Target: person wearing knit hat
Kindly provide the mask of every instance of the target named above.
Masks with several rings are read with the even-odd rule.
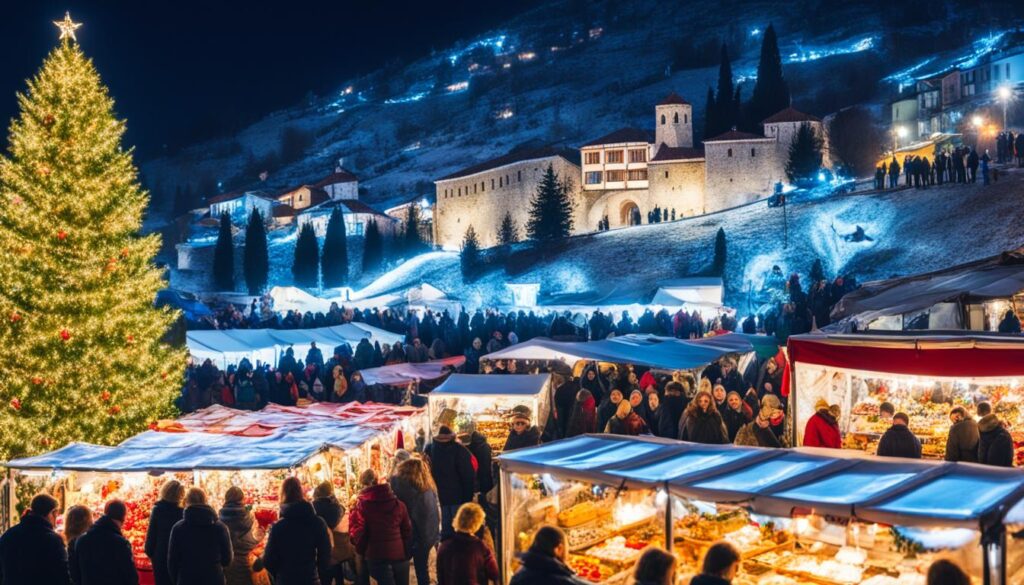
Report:
[[[808,419],[804,433],[803,445],[812,447],[841,448],[841,436],[837,419],[830,411],[830,406],[826,400],[818,399],[815,403],[815,413]]]
[[[784,446],[783,442],[773,430],[773,418],[779,417],[783,415],[778,397],[768,394],[762,398],[757,416],[750,422],[746,424],[737,432],[734,442],[737,445],[766,447],[773,448],[780,448]]]
[[[503,451],[509,451],[526,447],[537,446],[540,442],[540,430],[534,425],[532,425],[532,410],[528,407],[524,405],[518,405],[512,409],[510,425],[511,429],[503,449]]]

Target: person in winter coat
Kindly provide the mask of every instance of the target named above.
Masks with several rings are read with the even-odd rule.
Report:
[[[354,550],[351,546],[347,528],[342,526],[345,510],[336,498],[331,482],[323,481],[314,489],[312,504],[316,515],[324,521],[331,535],[332,546],[330,570],[320,575],[321,585],[330,585],[336,581],[340,583],[344,581],[340,563],[354,557]]]
[[[978,403],[977,411],[981,418],[978,422],[979,435],[978,454],[978,462],[984,464],[1005,467],[1012,467],[1014,462],[1014,454],[1013,441],[1011,436],[997,416],[992,412],[991,405],[986,402]]]
[[[678,432],[680,440],[708,444],[724,444],[728,442],[728,433],[721,415],[716,409],[712,395],[706,390],[699,390],[688,406],[680,421]]]
[[[440,508],[437,489],[426,462],[419,459],[409,459],[399,464],[394,475],[390,479],[391,487],[397,498],[405,504],[412,523],[411,552],[417,583],[430,583],[429,570],[429,552],[440,542]]]
[[[554,399],[556,410],[558,425],[558,437],[566,437],[569,420],[576,400],[576,396],[579,390],[579,385],[577,381],[569,377],[556,389]]]
[[[59,502],[49,494],[38,494],[32,498],[29,509],[19,522],[0,536],[0,581],[5,585],[69,585],[69,576],[68,552],[59,534],[53,530],[59,516]]]
[[[366,469],[360,477],[361,490],[350,515],[350,533],[357,552],[365,559],[370,577],[380,585],[407,585],[409,574],[409,557],[407,553],[412,541],[412,524],[405,505],[396,497],[387,483],[379,483],[375,470]]]
[[[664,394],[661,400],[661,406],[664,412],[661,418],[661,426],[656,434],[659,436],[674,438],[678,437],[678,432],[679,422],[689,402],[685,394],[685,386],[679,381],[674,379],[665,385]]]
[[[104,513],[85,534],[79,537],[75,548],[78,559],[77,565],[71,568],[73,581],[82,585],[138,585],[139,581],[132,554],[131,543],[122,535],[121,528],[127,515],[127,507],[124,502],[115,499],[106,503]],[[9,582],[5,578],[4,585]]]
[[[83,505],[74,505],[66,511],[64,522],[64,540],[67,545],[67,552],[69,568],[73,562],[77,567],[78,558],[75,550],[78,538],[89,530],[93,524],[93,518],[92,511],[87,507]],[[0,568],[0,576],[2,576],[2,568]]]
[[[271,528],[263,556],[263,565],[274,579],[275,585],[319,585],[319,575],[330,570],[330,558],[332,545],[328,527],[321,518],[317,516],[313,507],[304,497],[302,485],[297,477],[288,477],[282,482],[280,500],[280,518]]]
[[[782,448],[783,444],[772,430],[771,421],[777,410],[776,406],[777,402],[772,396],[766,396],[762,401],[756,417],[750,422],[742,426],[735,435],[734,445],[755,446],[773,448]]]
[[[647,408],[644,392],[639,389],[633,389],[629,395],[629,403],[631,408],[646,424]]]
[[[803,446],[834,448],[837,449],[841,448],[841,437],[837,420],[829,411],[829,405],[824,399],[819,399],[815,404],[815,413],[807,421],[804,433]]]
[[[733,391],[728,393],[726,400],[725,406],[721,414],[727,430],[729,442],[734,442],[741,427],[751,422],[753,415],[751,409],[742,399],[738,392]]]
[[[225,583],[224,569],[230,565],[233,559],[233,553],[230,534],[226,526],[218,520],[217,512],[207,503],[206,494],[201,488],[189,488],[185,498],[186,506],[183,513],[183,517],[172,529],[168,549],[168,570],[173,583],[177,585],[221,585]]]
[[[1021,333],[1021,324],[1019,320],[1012,309],[1008,309],[1003,318],[998,325],[998,332],[1003,333]]]
[[[466,359],[463,371],[467,374],[478,374],[480,370],[480,366],[479,362],[481,357],[483,344],[480,338],[474,338],[470,347],[463,353]]]
[[[328,397],[328,402],[341,403],[351,401],[350,397],[347,398],[348,384],[344,374],[343,368],[340,364],[333,366],[331,373],[331,391]]]
[[[675,556],[662,548],[655,546],[648,546],[642,553],[636,563],[633,573],[633,585],[676,585],[676,569],[677,561]]]
[[[661,400],[657,392],[652,391],[646,395],[646,412],[645,421],[649,432],[655,436],[662,436],[663,429],[669,426],[664,424],[662,419],[667,418],[668,414],[666,410],[661,404]],[[675,431],[671,429],[672,431],[667,438],[675,438]]]
[[[702,565],[701,573],[690,580],[690,585],[730,585],[739,569],[741,556],[735,546],[723,540],[715,543],[706,551]]]
[[[251,511],[244,504],[244,494],[240,487],[232,486],[225,492],[224,503],[218,514],[218,519],[227,528],[230,538],[232,553],[232,561],[224,570],[224,574],[226,585],[253,585],[252,570],[252,565],[249,558],[250,554],[261,542],[261,537],[258,526]]]
[[[472,457],[468,449],[458,442],[449,427],[442,425],[430,445],[425,448],[424,453],[429,461],[441,508],[441,536],[445,537],[451,534],[451,522],[460,505],[472,501],[474,493],[475,472],[471,461]]]
[[[532,412],[529,407],[520,405],[513,408],[511,424],[511,429],[503,449],[503,452],[539,445],[541,434],[538,428],[532,424]]]
[[[465,445],[477,462],[475,490],[481,497],[485,497],[494,488],[494,478],[492,464],[492,450],[487,441],[485,436],[476,430],[475,424],[470,423],[464,427],[465,433],[460,437],[460,441]]]
[[[617,412],[608,422],[604,430],[605,433],[632,436],[636,436],[647,432],[647,427],[645,421],[632,408],[631,404],[626,401],[621,401],[618,406]]]
[[[619,403],[623,401],[623,396],[622,391],[616,388],[611,390],[604,401],[600,403],[597,409],[597,429],[602,430],[605,428],[609,420],[614,416],[617,411]]]
[[[182,519],[183,514],[182,503],[185,493],[185,488],[176,480],[171,479],[163,484],[160,494],[160,499],[154,506],[151,513],[144,548],[146,556],[150,559],[153,569],[154,585],[172,585],[172,581],[167,566],[170,535],[174,525]]]
[[[437,571],[438,585],[486,585],[489,581],[497,582],[499,578],[498,566],[493,551],[479,538],[475,534],[484,526],[485,516],[483,509],[478,504],[468,503],[460,507],[454,519],[454,535],[442,542],[437,552]]]
[[[607,394],[607,386],[605,381],[601,376],[597,364],[590,361],[584,368],[580,382],[580,386],[588,390],[593,397],[596,403],[600,404]]]
[[[521,566],[512,577],[508,585],[585,585],[586,581],[579,579],[573,570],[566,565],[565,561],[567,554],[566,536],[562,530],[554,526],[544,525],[538,529],[528,550],[520,556]]]
[[[951,409],[949,417],[952,424],[948,434],[944,459],[947,461],[978,462],[978,444],[980,439],[978,423],[969,415],[964,407],[958,406]]]
[[[878,443],[877,455],[882,456],[920,459],[922,452],[921,442],[909,428],[909,417],[905,413],[899,412],[894,415],[890,428],[885,431]]]
[[[567,426],[566,437],[572,437],[588,433],[596,433],[597,415],[595,400],[589,390],[583,388],[578,391],[571,415]]]

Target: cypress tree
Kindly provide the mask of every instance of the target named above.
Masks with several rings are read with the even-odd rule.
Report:
[[[269,263],[266,230],[261,213],[255,207],[251,213],[246,232],[245,246],[243,252],[243,265],[247,287],[250,295],[256,295],[262,293],[268,283],[269,269]]]
[[[715,107],[717,111],[717,118],[721,132],[729,131],[732,127],[737,125],[735,102],[735,93],[732,76],[731,63],[728,52],[727,46],[724,42],[721,47],[721,56],[717,89],[715,100]]]
[[[727,259],[726,237],[724,228],[720,227],[716,234],[714,245],[714,256],[712,266],[712,275],[719,276],[724,278]]]
[[[340,206],[335,206],[328,221],[321,258],[321,268],[324,287],[330,288],[344,286],[347,282],[349,267],[347,251],[347,236],[343,213]]]
[[[422,251],[423,243],[419,230],[421,221],[420,216],[419,204],[415,203],[410,204],[405,223],[403,249],[407,254],[414,255]]]
[[[498,240],[501,245],[509,245],[519,241],[518,227],[512,217],[510,212],[506,211],[499,228],[498,236]]]
[[[755,128],[761,124],[762,120],[790,106],[791,98],[788,84],[784,78],[776,34],[773,25],[769,25],[763,35],[759,64],[757,70],[757,78],[752,96],[749,105],[749,121]]]
[[[703,137],[706,140],[716,137],[716,129],[720,127],[715,106],[714,92],[712,88],[708,87],[706,100],[704,124]]]
[[[800,127],[789,149],[789,159],[786,166],[786,174],[790,182],[794,182],[815,177],[821,168],[823,142],[820,136],[813,130],[809,124],[803,123]]]
[[[364,246],[362,264],[363,272],[372,272],[380,268],[383,260],[383,241],[377,225],[376,220],[370,220],[367,225],[364,237]]]
[[[221,291],[234,291],[234,256],[231,220],[227,212],[221,214],[218,236],[214,253],[213,270],[213,281],[216,288]]]
[[[472,224],[466,230],[462,244],[460,255],[460,264],[463,277],[467,280],[472,280],[477,273],[480,267],[480,250],[478,238]]]
[[[301,287],[314,288],[318,285],[319,251],[317,239],[311,224],[307,223],[301,227],[296,244],[292,271],[295,284]]]
[[[542,241],[557,240],[568,236],[571,232],[573,224],[572,215],[573,206],[569,194],[572,187],[571,180],[560,181],[550,164],[547,169],[534,197],[531,202],[530,217],[527,228],[530,239]]]

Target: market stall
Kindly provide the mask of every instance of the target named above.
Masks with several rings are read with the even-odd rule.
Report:
[[[414,406],[425,404],[425,398],[417,395],[427,393],[440,384],[452,373],[462,368],[466,360],[465,355],[446,358],[419,363],[400,363],[361,370],[358,371],[367,387],[367,395],[374,402],[401,404],[408,393]]]
[[[996,585],[1022,582],[1024,549],[1013,535],[1024,518],[1024,472],[976,465],[880,458],[855,452],[814,449],[767,449],[600,435],[586,435],[500,456],[502,532],[505,583],[516,570],[517,556],[527,547],[541,524],[558,524],[568,534],[569,564],[586,581],[610,584],[625,583],[644,547],[669,543],[680,562],[677,578],[681,585],[699,570],[700,558],[711,544],[724,538],[739,549],[743,558],[736,585],[924,585],[928,565],[938,558],[951,558],[971,574],[977,584]]]
[[[98,514],[105,502],[115,497],[124,500],[130,510],[122,530],[131,543],[136,565],[144,582],[152,573],[143,549],[151,509],[164,482],[173,477],[188,486],[203,487],[215,507],[219,507],[228,488],[236,485],[244,490],[246,499],[263,531],[278,518],[278,491],[281,481],[291,474],[299,477],[308,491],[324,480],[332,483],[339,498],[344,500],[358,492],[358,474],[370,467],[386,474],[397,448],[423,434],[425,419],[423,410],[370,404],[319,404],[306,408],[271,405],[259,412],[240,411],[217,405],[175,420],[157,422],[152,429],[111,447],[74,443],[56,451],[6,463],[12,487],[17,485],[17,493],[7,499],[12,504],[44,489],[62,501],[62,509],[82,503]],[[5,518],[15,514],[15,509],[4,510]]]
[[[547,374],[521,375],[486,375],[452,374],[447,380],[428,395],[428,414],[432,431],[436,432],[442,424],[456,431],[467,426],[469,422],[484,435],[495,454],[503,449],[510,430],[511,418],[515,409],[529,408],[530,423],[542,430],[547,421],[552,399],[551,376]]]
[[[788,346],[792,362],[791,408],[795,415],[794,434],[798,444],[802,444],[804,429],[818,399],[840,406],[839,424],[846,448],[875,452],[879,438],[889,425],[879,418],[879,406],[886,401],[910,416],[910,429],[921,439],[924,457],[943,458],[950,423],[949,412],[955,406],[963,406],[971,416],[975,414],[977,402],[988,401],[1001,420],[1007,423],[1017,448],[1016,459],[1018,465],[1024,463],[1024,338],[989,334],[946,333],[936,335],[874,334],[810,334],[790,337]]]

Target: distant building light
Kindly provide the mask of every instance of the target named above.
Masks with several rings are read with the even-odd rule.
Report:
[[[531,51],[527,51],[525,52],[521,52],[518,56],[519,60],[525,62],[534,60],[536,57],[536,53]]]
[[[819,181],[824,181],[826,178],[825,173],[821,172],[819,172],[818,177],[817,177]]]
[[[474,62],[468,65],[467,69],[471,72],[478,70],[480,66],[478,63]]]
[[[511,63],[504,63],[503,66],[504,69],[510,69],[511,67]]]
[[[420,207],[423,209],[428,209],[430,206],[429,200],[427,198],[423,198],[420,202]]]
[[[590,39],[596,39],[601,37],[603,33],[603,27],[595,27],[588,30],[588,34]]]
[[[348,95],[352,94],[354,90],[353,86],[350,85],[344,89],[343,94]]]
[[[469,87],[469,81],[460,81],[455,83],[451,84],[446,87],[446,91],[450,93],[454,93],[464,91]]]
[[[758,36],[761,32],[761,30],[760,29],[755,27],[750,32],[750,36],[754,37]]]
[[[500,110],[493,115],[497,119],[508,119],[514,116],[514,111],[510,108],[505,108]]]

